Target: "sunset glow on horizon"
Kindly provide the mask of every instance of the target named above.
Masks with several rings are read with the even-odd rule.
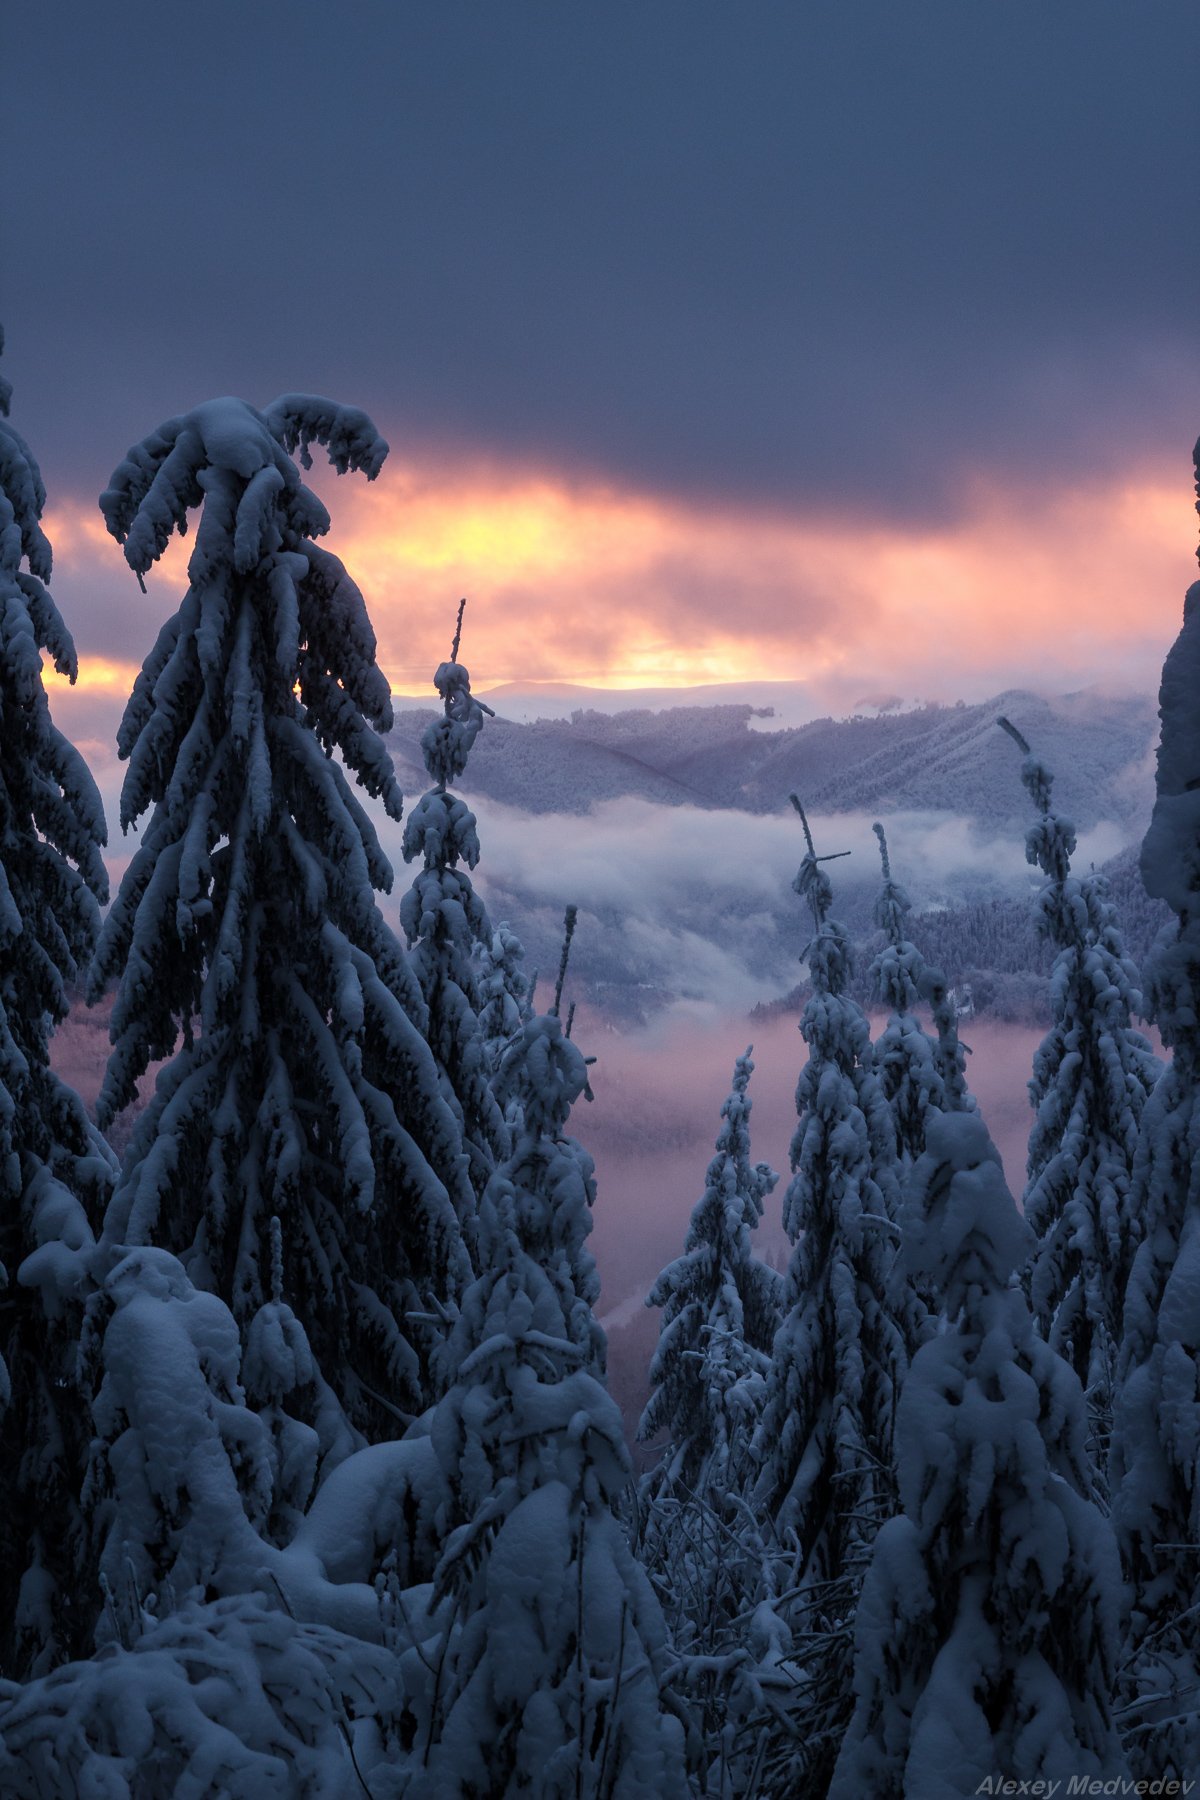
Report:
[[[470,598],[463,652],[480,692],[506,684],[567,683],[614,690],[771,681],[804,682],[844,710],[873,689],[938,699],[980,696],[1014,684],[1065,690],[1098,682],[1152,683],[1175,626],[1188,571],[1192,500],[1186,480],[1163,470],[1139,471],[1110,486],[1020,495],[981,488],[959,522],[935,528],[707,507],[609,486],[581,487],[551,476],[420,467],[393,458],[375,485],[313,472],[334,519],[328,542],[363,590],[379,641],[379,661],[398,696],[429,697],[431,671],[448,652],[457,598]],[[114,600],[104,603],[108,627],[83,598],[97,582],[112,596],[133,580],[93,507],[60,501],[45,521],[69,601],[62,604],[81,649],[77,694],[116,698],[128,692],[158,628],[183,593],[192,539],[175,538],[150,577],[140,611],[157,621],[135,647],[126,625],[116,652]],[[57,701],[68,685],[47,671]]]

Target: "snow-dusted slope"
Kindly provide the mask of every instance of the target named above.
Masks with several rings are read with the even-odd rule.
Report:
[[[1020,817],[1020,797],[997,745],[993,721],[1006,713],[1059,772],[1059,803],[1083,830],[1103,818],[1140,825],[1152,798],[1153,701],[1150,697],[1114,698],[1091,691],[1051,700],[1013,690],[976,705],[924,707],[903,713],[812,721],[799,727],[777,728],[748,703],[718,704],[719,689],[707,689],[690,701],[686,689],[665,710],[600,711],[583,700],[567,719],[513,709],[532,723],[499,716],[472,758],[471,791],[534,812],[582,813],[600,801],[631,795],[669,805],[690,804],[770,813],[795,789],[814,811],[954,810],[997,825]],[[418,741],[424,722],[420,712],[400,712],[390,744],[398,762],[419,768]],[[547,702],[547,712],[564,711],[565,703]]]

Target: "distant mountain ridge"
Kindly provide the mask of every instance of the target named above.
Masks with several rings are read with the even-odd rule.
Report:
[[[1153,700],[1086,693],[1052,700],[1014,689],[976,705],[939,705],[777,729],[750,703],[607,711],[577,709],[569,719],[489,720],[474,747],[460,790],[480,811],[485,851],[477,876],[494,917],[509,919],[525,942],[531,967],[555,967],[565,900],[581,908],[572,966],[579,993],[612,1016],[633,1022],[677,1001],[745,1006],[787,995],[808,938],[805,916],[790,887],[801,842],[786,797],[794,790],[827,834],[831,815],[856,815],[834,847],[854,854],[833,866],[836,914],[864,950],[864,980],[879,873],[871,818],[888,823],[899,877],[922,914],[923,947],[955,981],[971,979],[978,1004],[1001,1016],[1028,1018],[1043,1009],[1047,970],[1031,912],[1038,877],[1024,865],[1023,843],[1033,813],[1019,777],[1021,756],[995,723],[1003,713],[1021,729],[1055,775],[1054,802],[1084,833],[1102,827],[1079,857],[1120,858],[1110,865],[1139,959],[1160,921],[1143,893],[1133,851],[1150,815],[1157,718]],[[406,793],[424,790],[418,740],[431,712],[402,711],[389,740]],[[676,820],[684,806],[706,817]],[[487,817],[487,800],[504,809]]]
[[[910,711],[816,721],[774,731],[751,704],[674,705],[663,710],[577,711],[569,718],[518,723],[497,716],[477,740],[463,789],[532,813],[586,813],[597,803],[629,795],[662,804],[769,813],[779,808],[794,790],[817,812],[926,810],[968,815],[982,825],[1004,826],[1024,818],[1029,804],[1019,784],[1017,755],[995,727],[1000,713],[1011,718],[1055,773],[1055,803],[1084,830],[1104,819],[1133,828],[1149,814],[1157,717],[1153,697],[1107,697],[1091,692],[1051,700],[1013,689],[981,704],[928,705]],[[389,743],[408,788],[423,786],[418,739],[430,715],[422,710],[401,711]]]

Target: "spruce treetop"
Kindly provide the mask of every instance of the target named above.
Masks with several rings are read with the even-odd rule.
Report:
[[[438,666],[433,681],[443,701],[442,714],[422,733],[422,753],[434,787],[421,798],[407,820],[402,847],[406,862],[421,861],[413,882],[401,905],[400,917],[428,1014],[427,1037],[458,1111],[475,1195],[481,1196],[492,1173],[509,1149],[509,1131],[491,1085],[492,1067],[479,1017],[484,1005],[477,974],[479,951],[492,943],[492,927],[485,907],[469,878],[481,855],[475,815],[447,785],[465,771],[469,753],[489,709],[471,693],[469,670],[458,660],[466,600],[460,602],[450,658]],[[464,1220],[469,1242],[476,1229],[469,1218]]]
[[[891,1430],[896,1393],[923,1321],[923,1309],[895,1273],[897,1158],[892,1116],[871,1063],[869,1025],[846,989],[851,968],[849,936],[830,915],[832,891],[799,800],[791,797],[805,833],[806,853],[792,887],[809,903],[817,933],[806,952],[813,987],[799,1026],[809,1051],[796,1088],[797,1127],[790,1146],[793,1175],[784,1200],[784,1225],[795,1246],[787,1275],[764,1411],[755,1437],[759,1503],[773,1515],[781,1536],[794,1532],[807,1580],[826,1580],[844,1565],[849,1546],[870,1540],[873,1514],[889,1502]]]
[[[1133,1252],[1143,1227],[1141,1212],[1130,1200],[1139,1121],[1160,1068],[1146,1040],[1131,1024],[1141,1004],[1136,971],[1127,957],[1105,882],[1094,874],[1079,878],[1070,873],[1076,838],[1073,824],[1052,809],[1052,775],[1007,718],[997,721],[1023,753],[1021,779],[1040,815],[1026,835],[1026,857],[1046,877],[1037,899],[1038,930],[1056,950],[1051,979],[1052,1023],[1036,1054],[1029,1094],[1036,1113],[1029,1141],[1024,1211],[1037,1239],[1026,1280],[1039,1327],[1049,1342],[1071,1361],[1090,1398],[1096,1468],[1103,1477],[1111,1419],[1111,1398],[1123,1296]]]
[[[872,827],[879,842],[883,880],[874,908],[874,921],[885,939],[870,968],[872,990],[890,1014],[873,1050],[874,1065],[893,1115],[898,1155],[905,1166],[911,1164],[924,1150],[924,1122],[930,1109],[965,1105],[964,1054],[957,1037],[956,1020],[939,971],[928,971],[919,951],[907,936],[907,918],[912,906],[907,894],[893,878],[884,826],[878,822]],[[938,1038],[931,1039],[914,1012],[921,998],[930,999]]]
[[[498,1165],[486,1189],[494,1204],[512,1221],[524,1250],[549,1278],[559,1299],[570,1340],[585,1351],[590,1369],[603,1372],[606,1343],[592,1308],[599,1295],[599,1276],[585,1240],[592,1230],[592,1210],[596,1191],[593,1159],[567,1131],[571,1109],[580,1098],[593,1099],[588,1070],[593,1058],[585,1057],[570,1037],[573,1007],[564,1026],[560,1008],[577,908],[567,908],[564,941],[552,1007],[547,1014],[531,1014],[504,1048],[495,1084],[496,1099],[514,1121],[511,1153]]]
[[[901,1214],[905,1264],[913,1275],[928,1281],[940,1298],[942,1309],[953,1323],[984,1294],[1004,1291],[1030,1251],[1033,1234],[1008,1195],[1001,1160],[981,1118],[975,1113],[954,1120],[941,1113],[930,1118],[927,1151],[915,1169]]]
[[[736,1060],[732,1090],[723,1104],[715,1154],[708,1166],[704,1193],[692,1213],[683,1255],[662,1270],[645,1303],[662,1309],[659,1343],[649,1371],[653,1391],[639,1427],[639,1436],[649,1439],[665,1428],[671,1434],[662,1472],[667,1483],[677,1478],[694,1489],[702,1472],[718,1489],[753,1427],[754,1406],[745,1400],[747,1382],[759,1390],[769,1367],[769,1354],[778,1324],[782,1282],[775,1271],[753,1258],[750,1235],[762,1217],[764,1201],[779,1179],[765,1163],[751,1163],[749,1079],[754,1067],[750,1048]]]
[[[907,938],[907,919],[913,907],[907,893],[893,878],[884,825],[876,821],[872,828],[879,842],[883,881],[873,909],[874,924],[884,934],[885,944],[872,966],[872,981],[882,1001],[891,1010],[901,1014],[910,1013],[920,993],[924,965],[919,953]]]

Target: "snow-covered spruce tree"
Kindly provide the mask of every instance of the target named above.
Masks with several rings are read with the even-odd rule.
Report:
[[[976,1111],[976,1101],[968,1090],[965,1071],[965,1060],[970,1048],[963,1045],[958,1034],[956,1008],[944,972],[937,967],[925,965],[921,981],[921,993],[929,1004],[936,1035],[933,1054],[944,1097],[942,1109],[950,1111]]]
[[[564,943],[552,1006],[548,1014],[531,1014],[505,1049],[495,1084],[496,1097],[506,1116],[514,1120],[512,1150],[489,1184],[504,1192],[504,1209],[511,1215],[524,1249],[547,1274],[559,1298],[569,1339],[584,1351],[586,1367],[602,1377],[606,1359],[605,1338],[593,1312],[600,1285],[595,1263],[587,1244],[596,1192],[593,1159],[577,1141],[565,1133],[571,1109],[581,1096],[591,1101],[588,1062],[562,1025],[560,1003],[578,910],[571,905],[566,911]]]
[[[763,1592],[763,1545],[748,1495],[756,1470],[748,1452],[761,1405],[780,1308],[782,1277],[752,1255],[750,1235],[778,1178],[765,1163],[751,1163],[749,1078],[754,1067],[750,1048],[737,1062],[704,1192],[694,1209],[683,1255],[662,1271],[646,1302],[663,1309],[659,1344],[649,1372],[653,1391],[639,1428],[643,1440],[666,1433],[667,1446],[640,1490],[638,1552],[663,1605],[672,1641],[707,1745],[708,1792],[726,1793],[740,1777],[743,1729],[754,1716],[756,1695],[744,1689],[746,1624]]]
[[[1132,1027],[1131,1016],[1141,1003],[1135,968],[1127,958],[1103,877],[1073,877],[1069,865],[1076,841],[1073,824],[1051,808],[1051,775],[1008,719],[997,721],[1023,752],[1021,779],[1040,815],[1026,836],[1026,856],[1046,877],[1037,902],[1038,930],[1056,950],[1051,979],[1052,1026],[1036,1053],[1029,1091],[1036,1114],[1029,1141],[1024,1211],[1037,1242],[1026,1277],[1037,1326],[1049,1343],[1071,1362],[1088,1395],[1093,1458],[1102,1481],[1106,1465],[1123,1294],[1141,1222],[1130,1206],[1131,1175],[1141,1115],[1160,1068],[1145,1038]]]
[[[491,1086],[479,1014],[483,1003],[476,975],[475,948],[492,943],[492,929],[485,908],[469,879],[480,855],[475,816],[447,786],[465,771],[470,749],[490,709],[471,695],[469,672],[458,660],[465,599],[460,605],[450,659],[435,670],[434,684],[443,702],[443,714],[422,734],[422,758],[435,787],[424,795],[407,819],[403,839],[404,860],[423,863],[401,905],[401,921],[410,949],[412,966],[428,1008],[427,1036],[443,1077],[448,1098],[460,1117],[475,1193],[481,1195],[497,1163],[508,1153],[509,1135]]]
[[[432,1417],[432,1443],[452,1496],[452,1529],[436,1572],[431,1613],[439,1627],[404,1657],[407,1754],[393,1773],[406,1800],[496,1800],[521,1794],[612,1800],[686,1794],[682,1732],[666,1682],[667,1642],[662,1614],[645,1573],[634,1560],[616,1512],[631,1472],[616,1405],[583,1366],[588,1351],[564,1315],[561,1287],[527,1249],[525,1215],[533,1197],[501,1170],[489,1185],[480,1208],[481,1272],[467,1293],[447,1347],[447,1389]],[[525,1027],[525,1116],[560,1117],[563,1092],[577,1091],[584,1067],[552,1016]],[[390,1794],[385,1769],[368,1770],[373,1791]]]
[[[844,1567],[848,1545],[871,1530],[866,1518],[891,1499],[890,1445],[896,1393],[923,1326],[919,1307],[892,1274],[896,1256],[897,1166],[890,1112],[871,1064],[868,1021],[846,991],[850,967],[850,943],[842,926],[829,917],[833,894],[796,797],[809,848],[793,885],[812,910],[816,932],[806,951],[812,989],[799,1026],[810,1052],[796,1090],[798,1121],[791,1148],[792,1179],[784,1200],[784,1226],[796,1247],[785,1280],[783,1319],[775,1340],[764,1415],[758,1435],[759,1497],[781,1536],[793,1535],[798,1548],[797,1570],[811,1583],[829,1579]]]
[[[812,911],[816,933],[806,952],[812,989],[799,1026],[810,1052],[796,1091],[798,1122],[791,1149],[793,1176],[784,1201],[784,1224],[793,1244],[762,1417],[756,1434],[757,1506],[788,1554],[783,1582],[792,1597],[779,1605],[796,1632],[797,1658],[807,1669],[799,1765],[790,1765],[781,1791],[823,1792],[849,1706],[850,1624],[863,1567],[876,1530],[895,1504],[892,1438],[897,1395],[926,1323],[924,1308],[897,1266],[898,1196],[895,1136],[890,1110],[872,1066],[867,1019],[847,992],[851,948],[845,930],[829,916],[833,895],[798,800],[791,796],[805,830],[807,852],[793,886]]]
[[[666,1432],[668,1446],[647,1490],[649,1498],[677,1485],[692,1493],[701,1485],[724,1485],[732,1463],[743,1464],[754,1407],[748,1390],[759,1387],[770,1365],[770,1352],[779,1323],[782,1283],[778,1274],[753,1256],[750,1239],[778,1177],[765,1163],[751,1163],[749,1121],[752,1103],[747,1091],[753,1065],[750,1048],[736,1061],[732,1091],[720,1110],[723,1122],[707,1172],[704,1195],[694,1208],[682,1256],[662,1270],[645,1303],[662,1309],[659,1344],[649,1370],[652,1392],[638,1431],[644,1441]]]
[[[262,412],[234,398],[212,402],[167,423],[125,457],[100,505],[139,580],[201,506],[186,596],[142,668],[120,729],[119,750],[129,763],[121,803],[124,828],[154,807],[104,927],[90,977],[93,996],[120,980],[99,1115],[106,1120],[128,1101],[149,1059],[173,1055],[136,1130],[104,1228],[109,1247],[154,1243],[177,1251],[195,1284],[225,1297],[243,1329],[269,1296],[271,1216],[283,1224],[283,1288],[303,1324],[313,1355],[356,1428],[383,1437],[424,1400],[428,1339],[406,1321],[425,1301],[459,1293],[468,1271],[460,1224],[474,1207],[460,1133],[423,1034],[427,1009],[401,949],[376,908],[374,890],[390,888],[391,870],[342,766],[396,818],[402,803],[379,732],[391,725],[390,699],[361,595],[338,560],[310,540],[328,529],[327,512],[301,481],[290,451],[310,467],[309,443],[323,442],[336,469],[377,473],[387,449],[365,414],[307,396],[286,396]]]
[[[76,650],[48,591],[52,551],[39,523],[46,497],[37,464],[24,441],[6,421],[11,389],[0,380],[0,1671],[11,1675],[42,1671],[86,1641],[91,1624],[80,1588],[84,1538],[78,1504],[90,1433],[85,1399],[73,1378],[89,1248],[111,1184],[111,1158],[76,1097],[49,1069],[48,1035],[69,1009],[67,988],[90,959],[108,886],[99,852],[106,836],[100,800],[86,766],[52,722],[42,678],[43,647],[60,673],[76,679]]]
[[[95,1792],[116,1800],[187,1791],[324,1797],[362,1793],[348,1742],[354,1717],[397,1713],[394,1652],[379,1644],[378,1607],[370,1587],[343,1585],[322,1572],[321,1531],[311,1532],[294,1566],[263,1535],[281,1490],[273,1452],[280,1445],[307,1452],[303,1439],[247,1406],[239,1379],[240,1333],[220,1298],[194,1288],[176,1256],[145,1246],[120,1258],[89,1302],[81,1356],[94,1393],[95,1438],[83,1500],[97,1540],[101,1605],[96,1635],[101,1654],[66,1664],[22,1687],[0,1681],[0,1792],[54,1800]],[[340,1554],[369,1527],[360,1495],[342,1496],[336,1524]],[[329,1486],[373,1452],[365,1449],[343,1460]],[[407,1449],[395,1443],[377,1447],[383,1454]],[[296,1357],[295,1330],[284,1348]]]
[[[907,1185],[902,1219],[905,1257],[912,1274],[941,1293],[948,1327],[917,1351],[899,1403],[896,1438],[902,1512],[881,1528],[858,1606],[855,1663],[856,1706],[830,1789],[830,1800],[955,1800],[984,1792],[986,1780],[1033,1781],[1120,1777],[1126,1769],[1111,1711],[1120,1573],[1111,1526],[1091,1499],[1083,1393],[1072,1368],[1035,1334],[1027,1302],[1012,1278],[1031,1250],[1031,1235],[1006,1188],[999,1158],[977,1114],[929,1115],[926,1149]]]
[[[1172,1056],[1143,1113],[1131,1199],[1143,1228],[1125,1296],[1110,1474],[1114,1515],[1132,1597],[1129,1681],[1139,1695],[1127,1742],[1137,1771],[1191,1777],[1200,1761],[1200,1676],[1196,1651],[1200,1598],[1200,1170],[1200,711],[1200,587],[1198,582],[1186,593],[1183,630],[1165,660],[1160,691],[1161,734],[1157,767],[1157,798],[1140,859],[1147,891],[1167,901],[1177,918],[1155,945],[1147,971],[1149,1009]]]
[[[874,1066],[894,1119],[898,1159],[902,1170],[911,1166],[924,1150],[924,1122],[930,1108],[946,1110],[951,1101],[961,1105],[965,1090],[961,1078],[961,1055],[956,1036],[953,1051],[928,1035],[914,1012],[917,1000],[938,987],[938,972],[928,971],[917,947],[907,938],[907,918],[912,906],[907,894],[893,879],[884,827],[879,822],[872,826],[879,842],[884,881],[874,909],[874,921],[885,941],[869,968],[872,992],[890,1016],[873,1049]],[[948,1018],[941,1023],[953,1029],[953,1010],[947,1008]],[[943,1066],[949,1058],[953,1066],[949,1071]]]
[[[524,946],[506,920],[493,927],[490,940],[476,943],[473,948],[480,999],[479,1023],[483,1041],[485,1062],[492,1080],[497,1076],[504,1051],[516,1033],[532,1015],[532,980],[523,972]]]

